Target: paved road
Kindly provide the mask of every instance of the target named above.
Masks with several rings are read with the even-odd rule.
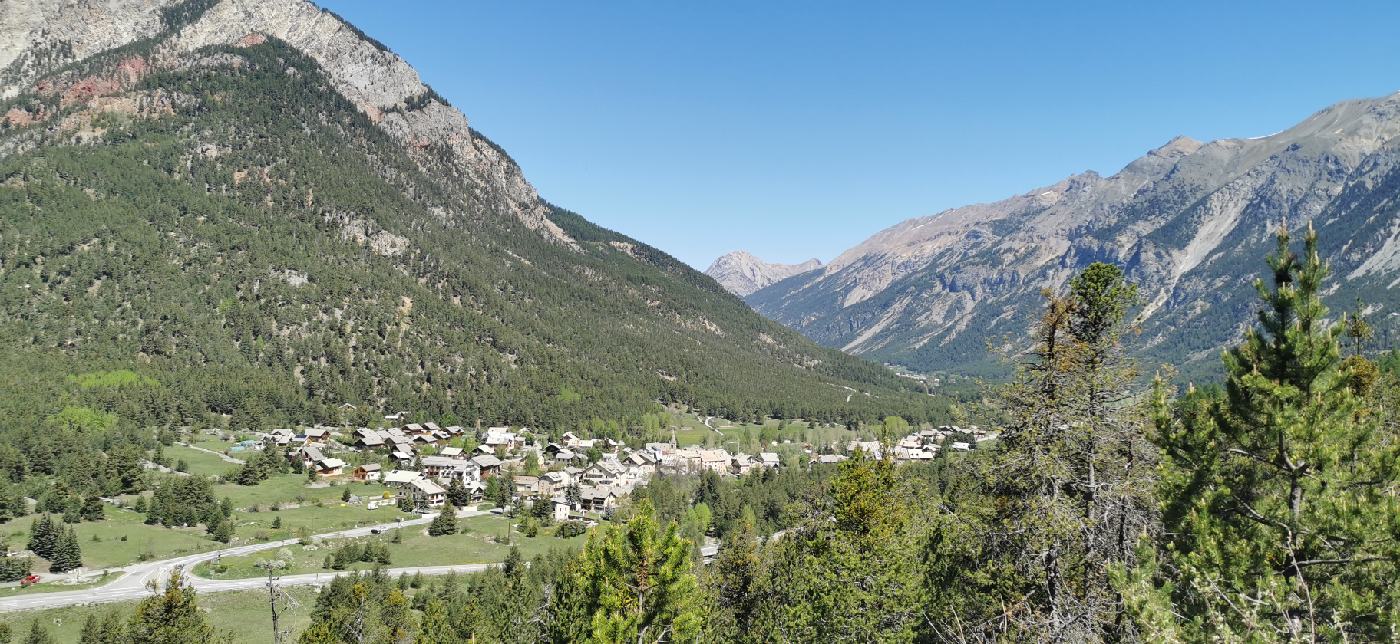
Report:
[[[135,564],[112,571],[119,576],[109,583],[95,588],[71,591],[23,594],[0,599],[0,613],[141,599],[149,595],[148,582],[163,583],[176,565],[184,568],[193,587],[199,592],[216,592],[260,587],[266,579],[211,580],[195,577],[192,571],[196,564],[223,556],[240,556],[297,544],[298,538],[239,546],[164,560]],[[426,515],[419,518],[314,535],[318,539],[350,538],[370,535],[374,529],[386,530],[406,526],[425,525],[437,515]],[[391,569],[392,574],[421,572],[425,574],[444,574],[448,572],[478,572],[491,564],[463,564],[465,565]],[[289,575],[282,578],[281,585],[309,585],[325,583],[336,575],[332,573],[315,573],[306,575]],[[462,518],[486,514],[486,511],[462,511],[457,515]]]

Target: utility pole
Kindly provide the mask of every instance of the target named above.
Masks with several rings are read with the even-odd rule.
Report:
[[[277,578],[276,572],[286,566],[285,562],[278,560],[270,560],[256,564],[267,571],[267,581],[266,586],[268,590],[274,644],[282,644],[285,633],[280,629],[278,609],[277,610],[278,590],[275,584]]]

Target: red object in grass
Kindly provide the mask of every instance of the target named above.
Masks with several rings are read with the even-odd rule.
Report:
[[[34,584],[38,582],[40,578],[36,575],[29,575],[21,580],[21,587],[27,587]]]

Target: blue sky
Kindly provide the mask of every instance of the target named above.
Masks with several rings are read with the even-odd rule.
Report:
[[[966,203],[1000,199],[1091,168],[1106,175],[1178,134],[1204,139],[1269,135],[1336,101],[1400,91],[1400,3],[1180,2],[1029,3],[739,2],[384,2],[380,0],[322,0],[327,6],[399,53],[483,132],[509,151],[544,198],[655,246],[702,270],[717,255],[741,247],[772,261],[827,260],[889,224]]]

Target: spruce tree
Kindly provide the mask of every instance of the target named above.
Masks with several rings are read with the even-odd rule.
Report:
[[[89,615],[81,632],[79,644],[125,644],[128,640],[126,634],[126,627],[124,619],[120,612],[113,610],[106,613],[100,618],[96,615]]]
[[[40,620],[36,619],[32,621],[30,630],[23,641],[23,644],[56,644],[56,641],[50,633],[41,625]]]
[[[71,527],[64,529],[60,528],[60,532],[53,555],[50,559],[50,572],[55,573],[69,572],[82,566],[81,550],[76,531]]]
[[[1158,433],[1166,454],[1163,489],[1168,533],[1174,536],[1165,554],[1172,574],[1159,581],[1156,590],[1190,618],[1179,625],[1189,639],[1246,639],[1379,641],[1393,638],[1400,623],[1400,584],[1396,583],[1395,561],[1400,560],[1400,496],[1400,438],[1384,417],[1366,405],[1352,375],[1365,359],[1343,361],[1339,339],[1347,323],[1330,321],[1321,299],[1328,270],[1318,253],[1316,233],[1309,227],[1302,254],[1293,252],[1288,231],[1279,230],[1276,251],[1268,260],[1272,283],[1255,282],[1264,306],[1241,344],[1223,355],[1227,376],[1223,392],[1193,392],[1173,409],[1162,398],[1158,406]],[[1136,599],[1144,606],[1155,605],[1148,590]]]
[[[450,503],[445,503],[442,508],[438,516],[433,519],[428,528],[428,534],[431,536],[439,536],[455,534],[457,532],[456,515],[456,508]]]
[[[49,514],[45,514],[35,519],[31,527],[31,534],[27,547],[38,556],[47,559],[52,559],[57,543],[57,527]]]

